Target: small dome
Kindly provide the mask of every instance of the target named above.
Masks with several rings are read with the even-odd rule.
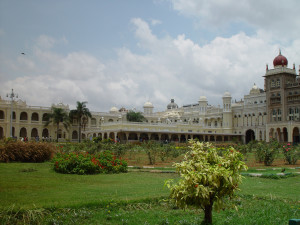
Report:
[[[116,107],[112,107],[110,110],[111,113],[115,113],[119,111],[118,110]]]
[[[207,100],[206,96],[200,96],[199,101],[207,101]]]
[[[223,97],[231,97],[231,96],[230,92],[226,91],[223,95]]]
[[[174,99],[171,99],[171,104],[170,102],[167,106],[167,109],[177,109],[178,107],[178,106],[174,101]]]
[[[288,65],[288,61],[286,57],[282,55],[281,56],[281,51],[279,51],[279,55],[278,56],[274,58],[273,63],[274,67],[279,67],[277,66],[286,67]]]
[[[142,107],[147,108],[153,108],[154,107],[152,103],[148,101],[144,104],[144,106]]]
[[[260,89],[257,87],[255,83],[254,84],[251,90],[250,89],[250,94],[259,94],[260,93]]]

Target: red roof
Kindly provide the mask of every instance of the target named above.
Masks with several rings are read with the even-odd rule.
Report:
[[[280,51],[278,56],[274,58],[273,63],[274,67],[277,66],[287,66],[288,62],[287,58],[285,56],[281,55],[281,51]]]

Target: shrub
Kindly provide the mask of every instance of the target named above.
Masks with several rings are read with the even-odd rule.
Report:
[[[192,142],[191,150],[186,154],[183,162],[174,164],[181,177],[178,183],[174,184],[172,179],[165,182],[166,184],[171,191],[170,197],[175,200],[175,202],[178,207],[185,208],[189,205],[193,205],[202,208],[205,214],[203,223],[212,223],[212,210],[214,206],[217,210],[223,208],[225,205],[223,200],[226,196],[233,197],[234,191],[238,189],[238,186],[242,179],[240,172],[243,169],[247,169],[247,167],[242,160],[243,155],[232,148],[223,149],[222,156],[218,154],[218,150],[209,143]]]
[[[127,172],[127,162],[121,159],[122,158],[117,158],[114,154],[108,151],[104,151],[96,154],[82,153],[67,153],[69,154],[61,153],[57,154],[55,158],[53,158],[53,168],[56,172],[68,174],[86,174],[109,173],[114,173]]]
[[[50,160],[52,156],[55,151],[55,146],[50,143],[33,142],[11,141],[9,142],[4,143],[6,144],[0,146],[0,161],[3,162],[17,161],[18,162],[44,162]]]
[[[255,157],[258,162],[263,162],[266,166],[270,166],[273,162],[279,152],[279,151],[281,147],[279,143],[275,140],[270,141],[272,142],[267,143],[263,141],[256,144],[255,153]]]
[[[289,143],[287,143],[287,144],[283,146],[283,152],[285,159],[285,161],[289,164],[295,165],[297,161],[300,157],[300,146],[293,146]]]

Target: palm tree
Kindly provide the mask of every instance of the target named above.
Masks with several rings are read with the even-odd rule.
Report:
[[[56,124],[57,128],[56,134],[57,134],[57,141],[58,143],[59,131],[59,127],[60,123],[64,123],[63,124],[67,131],[70,123],[68,114],[63,108],[59,108],[53,107],[51,109],[52,113],[47,114],[47,119],[46,117],[47,122],[45,123],[45,127],[52,123]]]
[[[84,126],[85,126],[88,117],[91,118],[92,116],[89,110],[86,106],[87,102],[81,102],[77,101],[77,104],[76,109],[70,111],[70,112],[69,116],[71,120],[76,119],[78,120],[79,130],[79,142],[81,142],[81,127]]]

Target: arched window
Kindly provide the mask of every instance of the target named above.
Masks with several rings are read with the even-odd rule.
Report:
[[[42,137],[45,137],[43,138],[49,137],[49,132],[47,128],[44,128],[42,132]]]
[[[32,112],[31,120],[34,121],[39,121],[39,117],[38,113],[34,112],[33,114]]]
[[[78,133],[75,129],[72,133],[72,139],[78,139]]]
[[[44,113],[42,119],[43,122],[45,122],[49,120],[48,114],[46,113]]]
[[[3,121],[4,117],[4,113],[1,109],[0,112],[0,119],[2,119]]]
[[[27,137],[27,132],[26,128],[23,127],[22,129],[21,127],[20,134],[19,136],[24,138]]]
[[[13,120],[16,120],[16,113],[17,112],[13,111]]]
[[[0,139],[4,138],[4,130],[1,126],[0,129]]]
[[[31,137],[37,137],[38,135],[38,130],[35,128],[33,128],[31,132]]]
[[[21,120],[25,121],[28,120],[28,117],[26,112],[22,112],[20,115],[20,120],[23,121]]]

